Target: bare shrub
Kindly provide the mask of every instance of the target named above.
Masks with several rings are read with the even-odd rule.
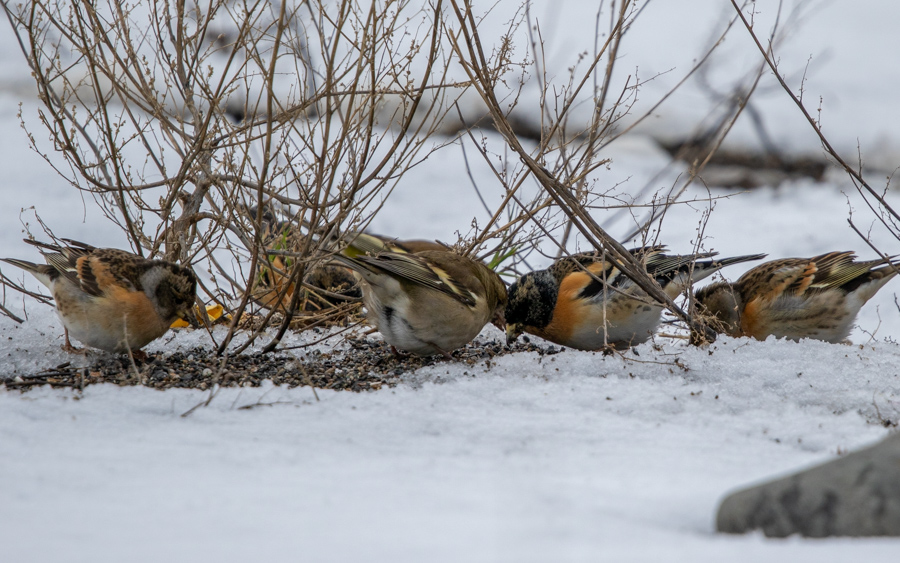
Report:
[[[43,106],[40,121],[67,165],[57,171],[75,187],[91,195],[109,219],[125,230],[135,253],[200,265],[209,274],[202,288],[208,297],[233,309],[232,329],[219,346],[220,353],[228,346],[241,313],[253,306],[251,294],[265,263],[263,211],[274,204],[285,221],[304,228],[291,236],[289,268],[279,273],[290,282],[280,286],[285,307],[274,348],[304,297],[306,276],[332,251],[334,233],[363,228],[405,172],[448,140],[430,141],[451,103],[466,85],[445,83],[450,61],[440,42],[442,8],[395,1],[266,3],[219,0],[209,2],[93,3],[33,0],[14,7],[4,3],[36,81]],[[40,152],[42,135],[28,122],[32,142]]]
[[[610,187],[603,188],[602,170],[609,164],[602,151],[654,112],[671,95],[671,91],[638,115],[633,115],[643,81],[635,74],[616,81],[614,71],[621,44],[641,13],[642,5],[627,1],[597,8],[594,52],[577,53],[562,80],[546,73],[545,46],[538,22],[532,21],[527,3],[518,20],[501,38],[484,37],[479,28],[480,15],[467,0],[450,0],[456,20],[447,32],[453,51],[485,105],[494,128],[500,133],[514,157],[493,170],[506,189],[507,219],[497,231],[523,230],[525,241],[548,240],[554,245],[556,258],[567,253],[570,234],[576,230],[589,246],[607,252],[652,300],[663,302],[706,341],[716,337],[699,319],[693,319],[668,298],[619,241],[640,240],[642,244],[658,244],[659,224],[669,207],[677,203],[704,168],[745,107],[762,74],[762,65],[748,70],[746,78],[735,86],[731,101],[724,110],[717,110],[712,125],[698,126],[697,142],[688,144],[696,149],[688,172],[665,190],[647,186],[625,198]],[[520,97],[526,78],[517,80],[518,90],[503,87],[513,81],[498,71],[511,56],[512,45],[526,43],[531,58],[521,66],[529,67],[540,90],[536,101],[530,105]],[[523,140],[516,114],[540,115],[540,124],[533,143]],[[706,52],[675,87],[679,87],[704,65],[736,21],[734,16]],[[624,219],[625,226],[617,236],[611,236],[596,217],[603,212],[608,225],[611,218]],[[497,162],[497,154],[482,149],[485,162]],[[539,188],[529,192],[522,188],[531,184]],[[588,117],[577,109],[592,108]],[[702,236],[697,237],[695,250],[699,250]],[[609,20],[608,28],[601,28],[600,22]]]
[[[41,123],[67,165],[57,171],[77,188],[86,192],[127,235],[135,252],[198,265],[207,274],[202,291],[233,312],[229,333],[217,346],[225,352],[245,311],[259,316],[251,337],[235,351],[250,345],[262,329],[277,321],[278,332],[266,349],[274,349],[297,315],[307,315],[303,327],[330,320],[336,310],[314,304],[336,298],[334,291],[310,283],[345,232],[364,229],[408,170],[456,139],[445,134],[444,119],[451,111],[465,122],[462,133],[491,169],[504,196],[498,204],[481,200],[490,220],[473,226],[454,243],[462,253],[476,255],[502,270],[518,271],[541,241],[551,241],[556,257],[568,252],[571,233],[612,256],[652,299],[663,302],[697,334],[710,341],[715,335],[668,298],[618,240],[658,243],[663,217],[700,175],[756,89],[765,61],[735,86],[728,104],[697,130],[688,172],[664,190],[648,185],[626,198],[603,186],[604,150],[666,102],[668,94],[633,116],[643,80],[635,73],[616,83],[614,71],[621,46],[644,6],[628,0],[598,7],[593,52],[578,53],[562,80],[548,75],[540,27],[525,2],[500,37],[485,38],[471,1],[437,0],[427,6],[384,0],[365,5],[348,0],[272,4],[221,0],[187,3],[122,4],[109,0],[97,4],[33,0],[14,7],[4,4],[34,75],[43,105]],[[456,103],[470,89],[482,103],[486,120],[468,124]],[[740,16],[739,11],[677,85],[681,86],[702,67]],[[517,115],[525,112],[540,116],[533,143],[522,141]],[[506,152],[493,147],[474,126],[491,123],[504,140]],[[533,108],[520,97],[528,81],[537,82],[539,94]],[[613,237],[607,227],[617,217],[627,224]],[[43,143],[33,124],[26,124],[38,152]],[[702,223],[695,249],[702,244]],[[595,216],[606,212],[604,226]]]

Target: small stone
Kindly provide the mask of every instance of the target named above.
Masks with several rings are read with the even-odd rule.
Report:
[[[203,377],[208,377],[212,376],[213,373],[211,369],[209,368],[204,368],[201,373]]]
[[[880,443],[795,474],[730,494],[720,505],[716,521],[717,531],[728,533],[743,533],[760,528],[767,537],[786,537],[795,533],[810,537],[855,536],[900,536],[900,434],[892,434]]]

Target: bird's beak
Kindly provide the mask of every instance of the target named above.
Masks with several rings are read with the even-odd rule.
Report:
[[[508,328],[505,319],[505,313],[503,309],[499,309],[494,315],[490,322],[500,330],[507,330]]]
[[[170,328],[186,328],[191,326],[189,319],[186,318],[184,311],[179,309],[175,313],[176,319],[171,323]]]
[[[192,306],[188,308],[179,309],[176,313],[179,319],[186,323],[193,328],[197,328],[200,326],[199,319],[199,315],[201,315],[201,308]]]
[[[510,346],[515,343],[515,342],[522,331],[522,327],[518,324],[512,323],[514,324],[507,324],[506,327],[507,341],[507,345]]]

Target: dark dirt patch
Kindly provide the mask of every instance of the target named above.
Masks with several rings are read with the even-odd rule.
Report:
[[[362,339],[350,339],[351,350],[333,353],[308,352],[302,360],[282,353],[240,355],[222,359],[203,347],[184,352],[150,354],[145,361],[134,363],[125,355],[103,355],[89,367],[78,367],[65,364],[30,375],[1,378],[0,382],[8,389],[27,390],[35,386],[47,385],[80,389],[96,383],[111,383],[124,386],[140,385],[156,389],[185,388],[206,390],[216,384],[224,386],[258,386],[265,380],[290,387],[307,386],[324,389],[366,391],[395,386],[403,375],[423,367],[452,362],[442,357],[421,358],[414,356],[396,357],[384,343]],[[453,363],[472,365],[490,361],[495,357],[516,352],[533,351],[543,355],[554,355],[562,350],[554,346],[540,346],[520,341],[512,347],[506,347],[497,341],[477,341],[453,353]]]

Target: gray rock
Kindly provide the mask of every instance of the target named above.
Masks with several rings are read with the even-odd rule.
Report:
[[[722,501],[718,511],[716,524],[718,532],[739,533],[760,529],[769,537],[785,537],[796,533],[810,537],[849,536],[900,536],[900,433],[894,433],[878,444],[784,478],[732,493]]]

